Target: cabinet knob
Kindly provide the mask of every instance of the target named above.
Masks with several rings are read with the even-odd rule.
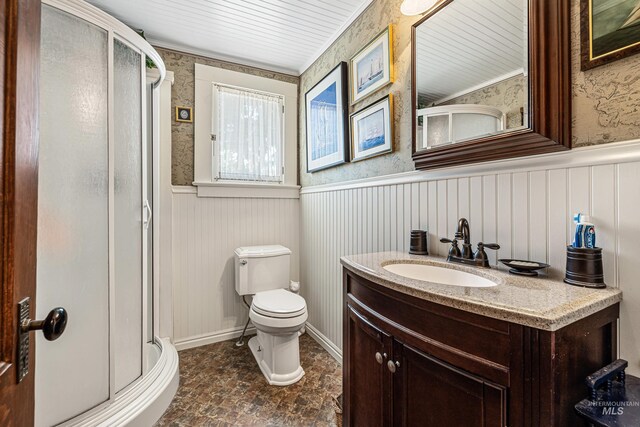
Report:
[[[400,365],[399,362],[395,361],[395,362],[390,360],[389,362],[388,360],[387,366],[390,372],[395,373],[397,369]]]
[[[383,359],[386,359],[387,355],[386,353],[381,354],[380,352],[376,352],[375,357],[376,361],[381,365],[383,364]]]

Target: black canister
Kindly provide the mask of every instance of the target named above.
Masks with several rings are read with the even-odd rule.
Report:
[[[579,286],[595,288],[602,288],[606,287],[604,280],[602,256],[602,248],[576,248],[571,246],[567,246],[566,274],[564,281],[569,284]]]
[[[411,230],[409,253],[419,255],[428,255],[427,244],[427,235],[426,231],[422,230]]]

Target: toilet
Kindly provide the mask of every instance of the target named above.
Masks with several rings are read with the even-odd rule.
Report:
[[[305,299],[288,290],[291,252],[288,248],[278,245],[260,246],[240,247],[235,250],[235,289],[240,296],[253,295],[249,316],[257,331],[257,336],[250,339],[248,345],[268,383],[272,385],[284,386],[296,383],[305,375],[300,363],[299,348],[299,335],[308,317]]]

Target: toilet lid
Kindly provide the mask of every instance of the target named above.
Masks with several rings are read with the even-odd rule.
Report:
[[[305,312],[306,308],[306,301],[300,296],[284,289],[277,289],[268,291],[260,292],[254,295],[252,306],[255,312],[271,317],[295,317]]]

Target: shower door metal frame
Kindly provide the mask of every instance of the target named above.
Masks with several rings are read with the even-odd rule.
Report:
[[[165,78],[166,70],[162,59],[152,46],[126,25],[99,9],[81,0],[42,0],[42,4],[61,10],[100,28],[107,32],[108,42],[108,100],[108,243],[109,247],[108,252],[109,338],[109,398],[68,421],[75,421],[86,418],[101,411],[113,402],[117,394],[125,394],[145,375],[146,363],[145,343],[156,338],[147,336],[147,312],[148,271],[145,267],[146,260],[155,253],[153,249],[148,247],[147,234],[155,229],[152,218],[157,210],[155,206],[150,206],[152,212],[150,224],[145,228],[145,221],[147,213],[145,206],[149,196],[148,192],[147,179],[152,178],[154,193],[156,186],[156,172],[148,170],[147,164],[148,156],[155,154],[147,152],[147,143],[146,66],[145,55],[154,61],[161,77],[153,85],[154,93]],[[115,267],[114,263],[115,255],[114,243],[115,239],[115,149],[114,106],[114,43],[116,39],[141,55],[140,79],[141,101],[141,132],[142,190],[140,219],[142,238],[142,281],[141,285],[142,299],[142,333],[140,345],[142,345],[141,376],[119,391],[115,391],[115,353],[112,348],[115,341]],[[154,140],[154,151],[157,151],[157,141]],[[149,172],[155,176],[150,177]]]

